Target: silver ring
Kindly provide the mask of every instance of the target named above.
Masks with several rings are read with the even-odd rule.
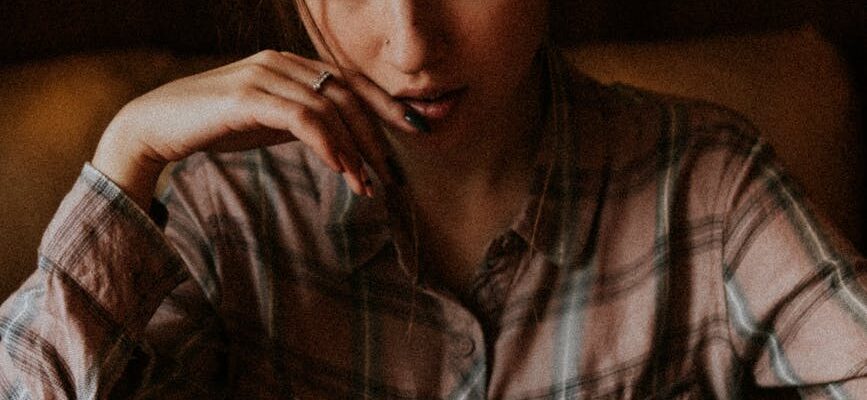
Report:
[[[320,92],[326,82],[329,78],[333,76],[329,71],[322,71],[316,79],[311,82],[311,85],[314,91]]]

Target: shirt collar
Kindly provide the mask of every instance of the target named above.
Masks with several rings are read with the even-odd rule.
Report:
[[[535,172],[530,197],[511,228],[531,249],[544,255],[548,261],[560,266],[573,264],[588,256],[586,249],[593,247],[591,241],[597,223],[599,207],[595,207],[607,184],[606,178],[583,181],[578,162],[579,135],[582,130],[598,128],[602,111],[602,86],[597,82],[572,70],[557,49],[547,49],[549,101],[545,128],[540,132],[541,140],[535,163]],[[327,230],[340,264],[352,270],[364,265],[388,245],[393,245],[401,268],[414,283],[418,280],[418,242],[409,203],[401,200],[405,196],[400,188],[377,186],[378,192],[387,194],[373,199],[356,196],[343,184],[338,186]]]
[[[542,133],[541,145],[536,157],[535,172],[529,200],[511,228],[528,244],[530,249],[544,255],[548,261],[559,266],[573,265],[583,262],[590,255],[588,249],[595,248],[591,242],[598,227],[600,203],[608,185],[607,167],[601,168],[602,174],[587,174],[578,159],[591,154],[610,154],[604,150],[586,148],[589,140],[582,140],[585,133],[606,128],[606,92],[604,86],[592,79],[574,70],[555,47],[547,50],[549,99],[546,126]]]
[[[342,178],[334,174],[334,180],[338,183],[330,188],[333,192],[332,201],[325,209],[329,210],[328,220],[325,229],[333,250],[334,259],[339,269],[349,272],[366,263],[381,250],[391,239],[391,235],[388,222],[389,214],[386,210],[381,195],[372,199],[354,194]]]
[[[376,196],[372,199],[354,194],[340,176],[332,175],[337,183],[330,188],[333,194],[330,198],[332,203],[323,208],[330,210],[326,231],[331,244],[335,261],[339,269],[351,272],[363,266],[380,253],[390,247],[395,251],[400,269],[415,282],[418,278],[418,250],[411,203],[402,199],[408,198],[404,190],[396,185],[385,187],[376,179],[374,191],[383,195]],[[375,176],[371,170],[368,176]]]

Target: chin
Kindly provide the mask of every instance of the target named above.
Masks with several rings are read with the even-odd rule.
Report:
[[[428,134],[419,134],[405,135],[400,140],[404,145],[412,148],[413,152],[423,157],[427,154],[431,156],[440,156],[446,153],[451,153],[460,152],[472,146],[472,144],[481,138],[483,128],[475,124],[470,124],[463,118],[453,116],[457,118],[449,118],[442,120],[429,122],[431,130]]]

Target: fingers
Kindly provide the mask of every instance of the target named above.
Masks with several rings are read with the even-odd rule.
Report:
[[[415,118],[421,118],[404,104],[393,97],[379,86],[363,75],[351,70],[337,68],[321,61],[305,59],[305,64],[309,64],[314,75],[313,79],[322,71],[329,71],[348,85],[378,117],[396,129],[412,133],[427,133],[426,129],[422,129],[408,120],[408,114],[413,113]],[[283,53],[288,59],[296,59],[301,57],[290,53]]]
[[[262,98],[256,102],[261,108],[254,113],[262,117],[257,122],[264,126],[278,127],[293,134],[296,138],[306,144],[335,171],[341,172],[352,191],[359,195],[372,196],[372,192],[365,184],[368,178],[363,161],[347,129],[340,120],[333,106],[316,105],[292,100],[263,91]]]
[[[348,80],[336,67],[289,53],[280,53],[265,51],[247,59],[255,68],[264,67],[266,73],[257,72],[257,89],[290,103],[297,104],[305,111],[295,110],[296,115],[292,119],[299,123],[290,130],[299,139],[310,145],[330,166],[339,165],[350,187],[358,194],[371,196],[373,188],[371,179],[364,167],[365,160],[385,186],[394,182],[390,172],[387,153],[388,145],[379,125],[371,116],[376,115],[390,125],[409,132],[418,132],[416,128],[405,119],[407,107],[361,75],[349,72]],[[314,83],[323,71],[330,71],[334,76],[326,80],[318,91],[314,89]],[[324,141],[320,137],[328,137],[328,142],[340,150],[333,150],[320,143],[317,148],[315,143]],[[287,103],[276,108],[295,108]],[[267,125],[276,121],[261,121]]]
[[[241,105],[247,110],[242,110],[254,119],[249,125],[271,128],[245,132],[236,134],[230,139],[224,139],[218,144],[232,150],[235,146],[232,142],[248,142],[252,140],[258,145],[274,144],[286,141],[287,132],[310,147],[332,170],[338,173],[345,173],[347,161],[342,155],[344,151],[340,142],[331,134],[332,130],[323,120],[310,109],[299,103],[262,91],[257,92],[247,95],[248,99]],[[254,140],[243,136],[255,136]]]
[[[318,92],[308,85],[297,81],[270,70],[257,79],[258,90],[302,106],[306,110],[328,130],[324,134],[335,140],[340,149],[338,161],[351,188],[358,194],[372,196],[372,183],[364,167],[364,159],[373,165],[383,165],[381,148],[368,145],[369,140],[356,140],[361,137],[371,137],[374,126],[360,109],[354,95],[344,88],[337,88],[338,82],[329,82],[329,96]],[[300,140],[307,142],[302,133],[298,131]],[[314,135],[324,135],[314,129]]]
[[[343,174],[348,185],[357,195],[371,195],[364,185],[367,177],[362,156],[333,102],[317,93],[307,83],[301,83],[307,68],[296,65],[289,67],[279,65],[285,62],[285,57],[273,51],[261,52],[242,61],[238,72],[230,74],[230,78],[238,81],[239,88],[236,92],[233,109],[239,111],[250,120],[240,124],[249,128],[233,129],[236,133],[219,141],[220,145],[232,148],[237,143],[248,145],[272,141],[277,143],[284,142],[291,136],[305,143],[334,171]],[[284,131],[282,141],[273,137],[272,130]]]
[[[352,133],[351,138],[369,165],[385,185],[390,185],[393,180],[389,171],[386,161],[389,146],[384,137],[378,124],[371,118],[371,114],[354,93],[338,82],[334,82],[325,88],[323,94],[335,103],[342,119]]]
[[[292,79],[293,83],[286,85],[282,88],[275,86],[267,90],[286,90],[285,96],[291,96],[298,101],[318,103],[320,98],[331,102],[335,106],[338,118],[349,132],[349,138],[356,145],[362,156],[385,185],[391,184],[393,180],[386,162],[388,145],[377,122],[372,118],[374,114],[366,106],[364,100],[359,97],[355,91],[344,84],[340,77],[340,71],[334,67],[317,61],[306,59],[290,53],[281,53],[285,59],[277,64],[276,72]],[[330,71],[334,76],[326,80],[319,91],[313,90],[313,83],[323,71]],[[369,179],[363,179],[362,182],[367,181],[367,187],[372,188]],[[402,118],[392,118],[402,122]],[[385,94],[389,101],[394,101]]]
[[[419,115],[406,105],[398,101],[373,82],[363,75],[350,71],[346,71],[345,78],[350,85],[380,117],[394,127],[403,131],[421,134],[426,134],[429,130],[428,126]]]
[[[290,60],[301,60],[304,65],[313,67],[308,70],[311,81],[322,71],[329,71],[338,78],[323,86],[323,93],[338,104],[340,110],[348,110],[352,114],[361,114],[360,118],[349,118],[350,131],[360,133],[354,136],[365,158],[386,186],[394,184],[403,185],[404,181],[400,172],[394,168],[394,159],[390,156],[389,147],[378,123],[370,118],[371,112],[392,127],[411,133],[421,134],[428,133],[427,125],[423,118],[414,113],[411,108],[393,98],[390,94],[363,75],[350,70],[341,70],[320,61],[304,59],[291,53],[282,53]],[[347,94],[361,101],[341,101],[341,97]],[[364,128],[358,129],[355,121],[359,121]]]

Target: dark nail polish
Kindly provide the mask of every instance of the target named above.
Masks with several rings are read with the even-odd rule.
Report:
[[[387,165],[391,176],[394,183],[398,186],[405,186],[405,177],[401,168],[392,157],[387,157],[385,161]]]
[[[407,108],[404,117],[405,120],[418,130],[424,133],[430,133],[430,127],[426,119],[411,108]]]

